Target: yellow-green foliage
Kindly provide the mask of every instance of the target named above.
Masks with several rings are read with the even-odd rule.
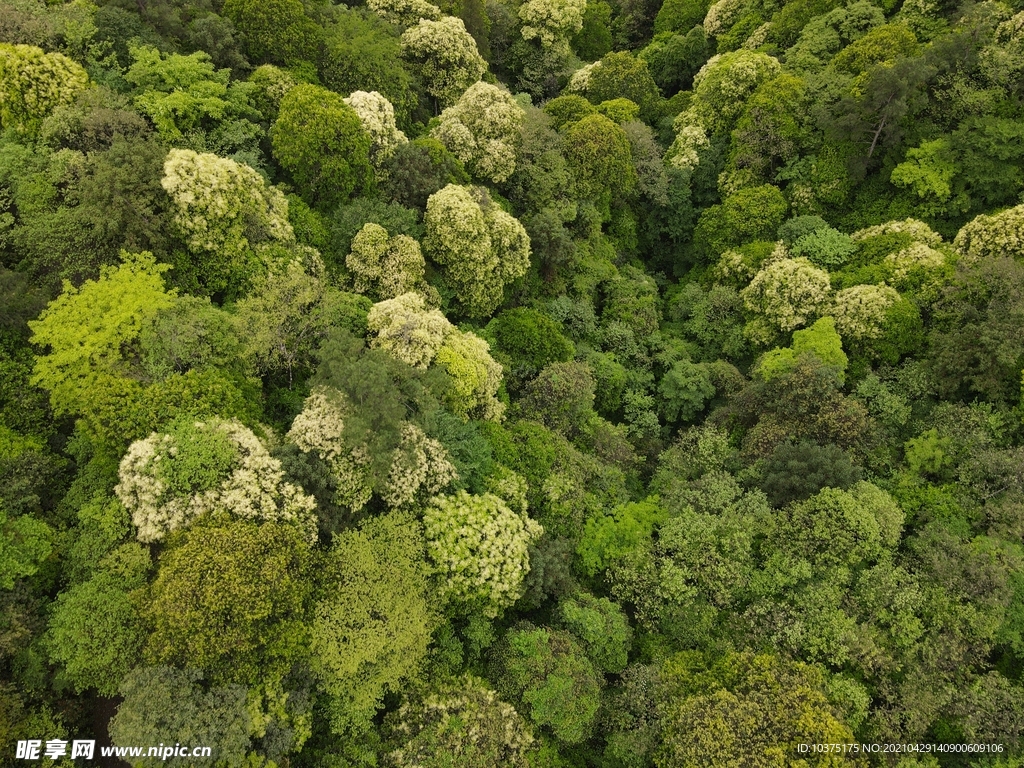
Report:
[[[403,682],[417,672],[426,655],[436,618],[431,600],[432,588],[423,554],[422,528],[412,517],[389,515],[375,519],[360,529],[337,534],[322,566],[320,598],[314,609],[310,630],[311,667],[330,698],[331,727],[337,732],[366,729],[387,692],[400,692]]]
[[[257,523],[220,517],[211,524],[194,527],[177,535],[160,561],[157,577],[145,594],[143,614],[153,628],[145,647],[146,662],[205,669],[218,679],[247,684],[280,679],[291,666],[305,632],[302,623],[311,589],[312,549],[299,528],[285,523]]]
[[[834,714],[825,693],[823,676],[817,668],[784,660],[768,654],[729,653],[712,661],[695,652],[684,652],[669,658],[661,667],[657,696],[663,737],[653,761],[658,768],[719,768],[739,764],[767,766],[784,762],[783,755],[796,754],[796,745],[803,743],[839,743],[853,741],[853,733]],[[813,753],[803,764],[817,768],[841,765],[840,760],[827,753]]]
[[[77,289],[66,282],[63,293],[49,304],[38,320],[30,323],[33,343],[50,350],[37,358],[32,382],[50,392],[50,399],[55,412],[62,415],[88,413],[105,388],[112,385],[116,391],[124,389],[115,382],[127,374],[127,365],[122,356],[123,347],[139,337],[144,320],[173,305],[174,293],[165,290],[162,275],[171,267],[156,263],[151,253],[123,254],[124,263],[117,267],[104,267],[98,281],[89,280]]]
[[[523,579],[529,570],[528,546],[544,532],[539,524],[521,512],[513,511],[498,497],[489,493],[476,497],[461,490],[457,495],[434,498],[424,514],[428,553],[441,572],[443,593],[451,600],[474,605],[487,616],[494,617],[520,597]]]
[[[47,53],[35,46],[0,43],[0,127],[14,130],[21,134],[34,134],[45,117],[58,107],[70,105],[88,83],[88,76],[82,67],[61,53]]]
[[[506,406],[495,397],[502,381],[503,367],[491,357],[489,343],[474,334],[453,329],[446,337],[435,357],[435,364],[444,367],[453,381],[447,404],[456,414],[499,420]]]
[[[836,332],[836,323],[832,317],[822,317],[809,328],[794,332],[792,346],[787,348],[776,348],[765,354],[757,365],[757,372],[763,379],[769,380],[793,370],[796,366],[799,355],[803,353],[813,354],[824,363],[837,369],[842,379],[848,363],[848,359],[842,348],[840,335]]]

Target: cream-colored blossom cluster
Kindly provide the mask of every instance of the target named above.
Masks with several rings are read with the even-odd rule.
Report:
[[[424,494],[435,495],[459,477],[442,444],[426,435],[419,427],[408,423],[403,426],[400,444],[396,450],[389,472],[387,486],[381,495],[385,502],[392,508],[401,508],[415,501],[418,495]]]
[[[461,754],[465,751],[492,756],[494,766],[504,768],[529,768],[529,755],[535,742],[526,721],[511,705],[499,699],[496,692],[487,687],[486,682],[469,674],[432,691],[421,699],[404,701],[395,714],[393,732],[402,737],[403,745],[387,755],[388,765],[394,768],[422,768],[438,751],[439,742],[447,748],[446,754]],[[449,723],[458,723],[459,727],[451,728]]]
[[[367,318],[368,329],[373,335],[370,340],[370,347],[383,349],[409,365],[420,368],[427,368],[453,327],[439,310],[427,308],[423,296],[410,291],[395,298],[376,303],[371,308]]]
[[[335,502],[356,511],[360,509],[372,498],[372,490],[367,473],[370,457],[362,447],[349,448],[344,441],[345,407],[343,395],[339,391],[323,387],[315,387],[305,401],[301,412],[295,418],[285,438],[307,453],[314,453],[330,468],[335,484]]]
[[[335,484],[335,503],[354,510],[360,510],[372,498],[372,490],[367,472],[370,458],[366,450],[361,447],[350,449],[344,441],[345,408],[344,399],[339,391],[317,386],[306,399],[301,412],[295,417],[286,438],[306,453],[314,453],[328,466]]]
[[[344,453],[343,435],[345,410],[341,393],[322,387],[315,387],[304,402],[302,411],[296,416],[286,437],[304,452],[316,452],[326,463],[331,463]]]
[[[165,161],[161,184],[173,201],[175,211],[174,220],[192,250],[217,252],[232,257],[264,241],[291,242],[295,237],[287,217],[288,202],[280,190],[266,184],[261,176],[249,166],[209,153],[197,153],[191,150],[171,149]]]
[[[832,311],[836,327],[842,337],[860,340],[880,337],[887,310],[900,299],[899,293],[891,287],[883,285],[856,285],[837,292]]]
[[[854,242],[860,242],[875,237],[885,235],[906,235],[912,238],[915,242],[919,242],[934,248],[942,243],[942,237],[924,222],[913,218],[887,222],[856,231],[849,236]]]
[[[195,422],[194,427],[197,431],[214,430],[221,432],[235,448],[233,461],[216,486],[190,495],[174,495],[164,477],[167,465],[172,464],[181,451],[186,450],[172,434],[156,433],[133,443],[120,463],[119,478],[115,493],[131,514],[138,531],[138,539],[143,542],[161,541],[168,533],[185,526],[204,514],[225,511],[240,518],[259,521],[295,521],[303,526],[311,538],[315,538],[316,528],[313,516],[315,501],[298,487],[284,481],[284,473],[279,461],[271,456],[257,436],[237,421],[212,420]]]
[[[998,42],[1005,44],[1024,40],[1024,10],[1016,14],[1009,19],[1002,22],[997,26],[995,37]]]
[[[417,23],[420,19],[435,20],[441,19],[442,14],[438,7],[424,0],[367,0],[367,6],[375,13],[389,22],[398,26],[407,27]]]
[[[1019,259],[1024,258],[1024,204],[991,215],[983,214],[976,217],[961,228],[953,242],[954,248],[961,254],[965,261],[975,262],[987,257],[1003,255]]]
[[[890,281],[899,286],[903,286],[909,276],[915,271],[936,269],[944,265],[946,261],[946,255],[922,242],[915,242],[908,247],[886,256],[883,263],[891,269]]]
[[[525,115],[523,109],[507,91],[489,83],[477,82],[468,88],[456,104],[442,111],[438,126],[430,133],[464,163],[474,176],[497,183],[505,181],[515,169],[518,142]]]
[[[713,273],[716,279],[721,282],[742,285],[747,285],[758,272],[770,263],[790,258],[790,253],[784,241],[779,240],[775,244],[772,252],[759,263],[745,256],[737,250],[730,249],[723,252],[714,266]]]
[[[382,178],[382,170],[386,161],[393,155],[396,148],[408,141],[406,134],[397,128],[393,104],[377,91],[356,91],[343,100],[356,112],[364,129],[371,138],[370,159],[378,178]]]
[[[744,42],[742,48],[750,50],[756,50],[766,43],[772,28],[771,22],[766,22],[755,29]]]
[[[347,406],[343,394],[331,388],[316,387],[306,399],[286,438],[304,452],[316,454],[329,468],[335,484],[335,502],[354,511],[362,509],[372,498],[373,491],[369,473],[370,455],[364,446],[350,448],[343,439]],[[440,492],[459,476],[442,443],[426,436],[419,427],[407,422],[402,427],[401,439],[391,458],[386,488],[380,495],[391,508],[400,508],[420,498]]]
[[[469,317],[487,317],[501,302],[505,285],[526,274],[530,261],[530,241],[525,229],[520,222],[491,202],[484,191],[450,184],[428,198],[424,220],[426,236],[423,242],[424,249],[433,261],[443,266],[445,277],[455,292],[462,309]]]
[[[575,71],[570,78],[565,90],[570,93],[580,94],[584,94],[588,91],[590,77],[594,70],[601,65],[600,60],[592,63],[586,64]]]
[[[373,305],[368,316],[368,328],[374,335],[369,342],[372,347],[384,349],[398,359],[419,368],[426,368],[432,363],[443,367],[452,379],[447,404],[453,412],[465,417],[471,416],[499,421],[506,407],[496,397],[502,381],[502,367],[490,356],[488,343],[473,333],[461,331],[450,323],[439,310],[429,309],[420,294],[411,292]]]
[[[420,67],[426,90],[444,106],[454,103],[469,86],[478,81],[486,69],[486,61],[480,56],[474,40],[467,30],[462,19],[446,15],[437,21],[424,18],[404,32],[401,38],[402,55]]]
[[[832,294],[829,276],[827,272],[814,266],[807,258],[783,258],[764,265],[741,295],[748,310],[758,313],[775,326],[784,331],[791,331],[808,323],[812,318],[822,315],[831,303]]]
[[[709,135],[728,129],[743,110],[746,100],[760,84],[781,73],[781,65],[777,59],[766,54],[745,49],[740,49],[711,57],[694,78],[693,95],[689,107],[675,118],[673,127],[677,135],[667,154],[678,167],[691,168],[696,166],[696,150],[706,145]]]
[[[425,263],[419,244],[413,239],[405,235],[390,236],[385,228],[371,222],[364,225],[352,240],[350,252],[346,258],[346,265],[353,275],[355,290],[378,300],[392,299],[412,291],[427,292],[427,286],[424,277]]]
[[[584,12],[586,8],[586,0],[528,0],[519,7],[519,16],[523,23],[521,34],[525,40],[539,39],[542,45],[551,46],[576,34],[582,29]]]
[[[536,521],[514,511],[499,497],[489,493],[475,496],[461,490],[457,495],[433,498],[424,515],[428,553],[441,572],[444,592],[452,600],[481,603],[484,615],[494,617],[504,608],[513,604],[520,595],[523,579],[529,570],[529,547],[544,531]]]
[[[728,30],[738,19],[746,4],[746,0],[718,0],[709,7],[702,25],[707,36],[715,36]]]
[[[741,49],[712,57],[695,76],[693,88],[694,95],[690,107],[680,115],[685,124],[698,124],[712,132],[728,126],[743,110],[746,100],[759,85],[779,74],[783,68],[776,58],[760,52]]]
[[[670,150],[670,163],[681,170],[692,170],[699,165],[699,150],[710,148],[710,141],[705,130],[698,125],[684,125],[680,129]]]
[[[729,249],[722,253],[712,270],[716,280],[726,283],[739,283],[746,284],[753,278],[756,273],[753,267],[743,255],[735,250]]]

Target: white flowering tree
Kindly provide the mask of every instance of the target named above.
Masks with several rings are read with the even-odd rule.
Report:
[[[174,209],[174,221],[190,250],[200,262],[198,272],[211,292],[238,289],[251,275],[256,259],[255,248],[262,243],[291,243],[295,236],[287,217],[288,203],[281,191],[266,184],[261,176],[249,166],[208,153],[197,153],[191,150],[171,149],[165,161],[161,184],[171,198]]]
[[[389,726],[400,746],[387,755],[388,765],[398,768],[419,768],[437,764],[439,755],[458,755],[460,768],[529,768],[529,755],[536,747],[528,724],[512,705],[505,702],[481,679],[467,675],[458,679],[435,684],[423,695],[408,691],[402,704],[389,719]]]
[[[758,313],[774,326],[783,331],[791,331],[806,324],[815,317],[822,315],[829,305],[832,297],[829,273],[816,267],[806,258],[785,258],[770,263],[760,270],[741,295],[748,310]]]
[[[542,46],[551,46],[566,41],[582,29],[584,13],[586,9],[586,0],[528,0],[519,7],[519,16],[523,23],[521,34],[525,40],[538,39]]]
[[[949,247],[943,244],[943,238],[922,220],[908,219],[886,222],[856,231],[849,236],[853,242],[864,247],[874,241],[895,244],[883,258],[882,263],[887,282],[900,289],[913,285],[915,280],[941,269],[948,263],[947,252]]]
[[[412,504],[424,495],[438,493],[458,477],[454,465],[450,462],[447,452],[439,442],[429,437],[417,426],[409,423],[403,425],[399,446],[394,452],[387,483],[381,494],[385,502],[392,508],[401,508]]]
[[[425,263],[419,244],[413,239],[405,235],[390,236],[386,229],[378,224],[370,222],[364,225],[352,240],[350,252],[346,258],[346,265],[354,277],[354,287],[357,292],[378,300],[392,299],[412,291],[426,292],[428,288],[424,279]]]
[[[682,168],[691,168],[697,165],[696,150],[708,146],[709,136],[729,130],[742,112],[747,99],[761,83],[779,74],[782,68],[778,60],[763,53],[742,49],[711,57],[694,78],[693,95],[688,108],[677,116],[673,125],[677,137],[667,154],[673,164]]]
[[[296,416],[286,438],[305,453],[313,453],[329,467],[334,485],[334,501],[341,506],[357,511],[363,508],[372,496],[372,485],[368,474],[369,456],[361,446],[351,447],[346,444],[344,437],[346,406],[343,395],[335,390],[317,386],[305,400],[302,411]]]
[[[961,228],[953,242],[955,249],[967,260],[977,262],[988,256],[1005,255],[1020,259],[1024,256],[1024,204],[991,215],[981,214]]]
[[[441,18],[442,14],[438,7],[424,0],[368,0],[367,5],[372,11],[389,22],[398,26],[407,27],[416,24],[419,20],[424,19],[435,21]]]
[[[428,257],[444,268],[444,275],[461,310],[469,317],[486,317],[501,303],[505,286],[525,274],[529,267],[530,247],[529,238],[523,226],[513,217],[494,205],[482,190],[478,191],[456,185],[449,185],[428,198],[424,222],[427,230],[423,245]]]
[[[373,305],[367,319],[368,329],[373,335],[370,341],[371,347],[384,349],[402,361],[415,367],[424,368],[429,366],[452,326],[439,310],[427,308],[423,298],[420,294],[410,292]]]
[[[478,82],[469,87],[456,104],[444,110],[440,117],[440,122],[430,135],[439,140],[457,157],[475,177],[498,183],[506,180],[515,169],[518,140],[525,116],[524,111],[507,91],[489,83]]]
[[[169,533],[185,526],[204,514],[225,511],[239,518],[257,521],[294,521],[302,525],[309,538],[315,538],[316,529],[314,517],[315,501],[298,487],[285,481],[281,463],[273,458],[256,435],[237,421],[211,419],[206,421],[183,420],[169,429],[133,443],[120,463],[119,478],[115,493],[129,511],[141,542],[159,542]]]
[[[388,159],[393,155],[396,148],[408,141],[406,135],[397,128],[394,107],[388,99],[376,91],[356,91],[344,100],[356,113],[371,140],[370,153],[370,161],[378,178],[382,178],[382,171]]]
[[[499,497],[489,493],[477,496],[461,491],[457,495],[433,498],[424,515],[428,554],[441,572],[444,593],[453,601],[480,605],[485,616],[495,617],[503,609],[513,604],[520,595],[523,579],[529,570],[528,546],[543,533],[542,527],[520,510],[514,511]]]
[[[600,60],[582,66],[571,75],[565,89],[566,93],[583,95],[587,92],[591,75],[601,64]]]
[[[832,312],[838,330],[842,336],[858,340],[876,338],[882,334],[882,325],[885,320],[887,310],[900,299],[899,293],[891,286],[883,285],[858,285],[836,292]]]
[[[406,59],[419,67],[427,90],[443,107],[453,104],[468,87],[479,80],[486,69],[486,61],[480,56],[474,40],[467,30],[462,19],[446,16],[436,21],[424,18],[404,32],[401,38],[402,52]]]
[[[370,457],[364,446],[350,446],[345,439],[345,422],[351,407],[340,392],[326,387],[316,387],[305,401],[303,409],[293,422],[286,438],[305,453],[315,454],[330,470],[335,486],[335,502],[353,511],[360,511],[373,497],[373,484],[370,475]],[[457,478],[457,473],[444,448],[439,442],[429,437],[416,425],[406,422],[402,427],[399,443],[392,454],[386,483],[380,497],[393,509],[406,507],[441,491]]]

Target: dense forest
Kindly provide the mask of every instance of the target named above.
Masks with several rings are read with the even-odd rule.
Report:
[[[58,744],[211,746],[213,758],[137,759],[135,765],[351,768],[816,768],[827,766],[1020,768],[1024,756],[1024,0],[450,0],[352,0],[0,0],[0,765],[26,765],[14,744],[42,739],[38,765],[92,765]],[[864,743],[883,750],[814,751],[813,745]]]

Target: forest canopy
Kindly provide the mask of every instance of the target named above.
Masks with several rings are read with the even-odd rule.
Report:
[[[212,757],[132,758],[134,765],[292,768],[1021,768],[1024,756],[1024,0],[345,0],[0,0],[0,765],[17,764],[14,744],[91,738],[103,747],[172,744],[211,747]],[[813,744],[926,745],[903,752],[805,750]],[[44,765],[81,765],[55,746]]]

